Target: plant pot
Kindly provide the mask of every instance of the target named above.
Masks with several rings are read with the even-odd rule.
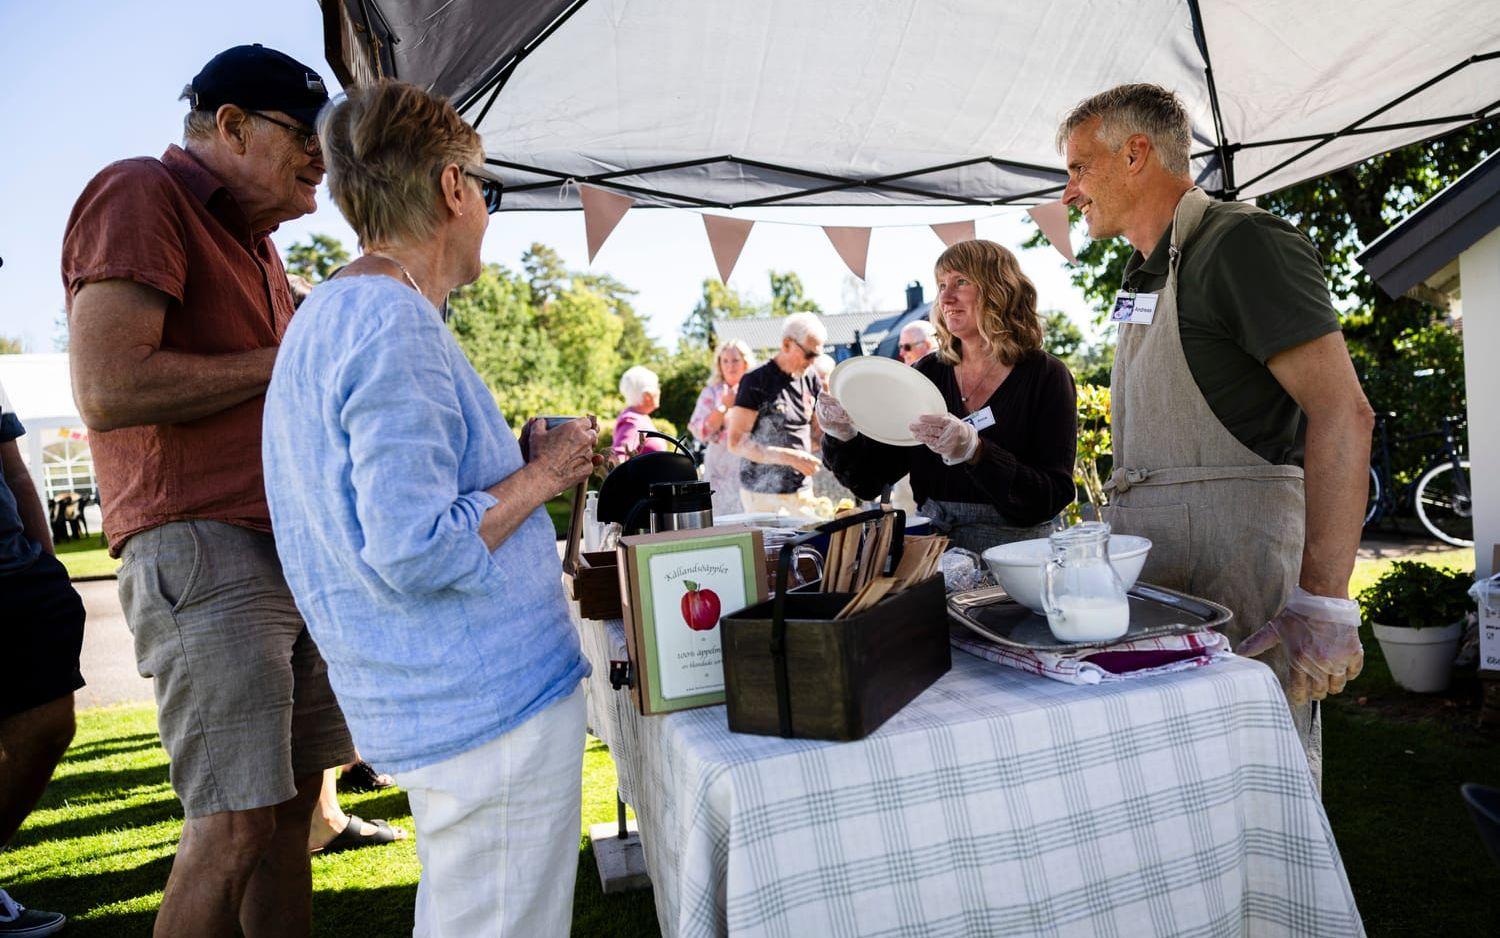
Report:
[[[1452,665],[1464,626],[1462,621],[1448,626],[1419,628],[1373,624],[1373,630],[1395,681],[1403,688],[1416,693],[1436,693],[1447,689],[1451,678]]]

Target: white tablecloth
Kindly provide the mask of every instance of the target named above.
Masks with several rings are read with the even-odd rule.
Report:
[[[1363,935],[1363,928],[1329,827],[1278,686],[1268,668],[1244,659],[1134,682],[1074,688],[955,652],[953,670],[864,741],[830,743],[730,734],[723,706],[641,718],[626,692],[608,687],[608,661],[626,658],[622,623],[577,619],[584,649],[595,668],[589,683],[590,726],[611,749],[626,800],[635,807],[664,936],[958,936],[1042,934],[1094,936]]]

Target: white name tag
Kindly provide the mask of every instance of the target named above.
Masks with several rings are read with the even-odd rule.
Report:
[[[1112,323],[1126,323],[1150,325],[1154,318],[1159,295],[1154,293],[1136,293],[1120,291],[1117,296],[1109,318]]]
[[[972,413],[962,418],[964,422],[969,424],[979,431],[995,425],[996,422],[990,407],[986,407],[978,411]]]

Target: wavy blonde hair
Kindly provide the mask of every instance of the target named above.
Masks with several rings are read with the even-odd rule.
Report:
[[[725,380],[719,364],[719,356],[726,348],[733,348],[739,351],[746,365],[747,372],[757,365],[752,351],[747,342],[737,338],[721,343],[713,352],[709,384],[721,383]]]
[[[441,220],[439,178],[446,165],[473,166],[483,162],[483,147],[479,136],[445,99],[409,83],[386,79],[352,88],[321,111],[317,124],[331,195],[364,246],[423,239],[433,234]]]
[[[935,272],[948,271],[966,276],[977,288],[979,302],[978,327],[988,346],[987,353],[1001,364],[1012,365],[1042,347],[1043,335],[1042,322],[1037,312],[1037,295],[1035,287],[1022,271],[1014,255],[1000,244],[986,240],[969,240],[956,243],[943,252],[935,263]],[[948,330],[938,301],[934,303],[933,324],[941,341],[937,354],[946,364],[957,365],[963,358],[963,343]]]

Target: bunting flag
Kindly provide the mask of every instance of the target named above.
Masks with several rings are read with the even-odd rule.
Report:
[[[1057,251],[1072,265],[1078,263],[1071,246],[1069,216],[1068,208],[1059,200],[1029,208],[1028,213],[1037,224],[1042,233]]]
[[[852,227],[822,226],[825,233],[841,258],[853,274],[861,280],[865,280],[865,270],[871,231],[870,227]]]
[[[702,218],[721,281],[726,284],[730,277],[753,226],[754,221],[704,214]]]
[[[633,204],[633,200],[630,196],[604,189],[581,184],[579,191],[585,222],[589,261],[591,265],[597,254],[620,220]]]
[[[956,243],[977,238],[974,220],[929,225],[940,239],[946,247],[950,247]]]

